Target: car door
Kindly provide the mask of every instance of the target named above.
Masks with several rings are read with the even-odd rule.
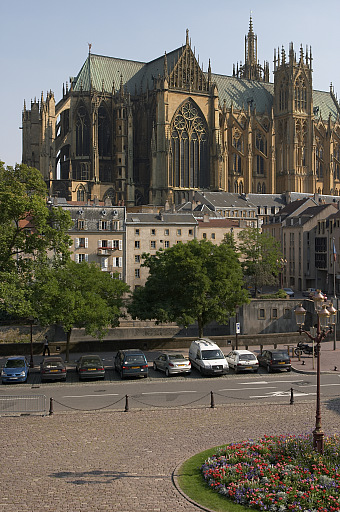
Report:
[[[161,371],[165,371],[166,364],[167,360],[166,356],[164,354],[159,357],[159,359],[158,366]]]
[[[233,368],[235,367],[235,353],[236,352],[232,351],[226,356],[226,358],[230,367]]]

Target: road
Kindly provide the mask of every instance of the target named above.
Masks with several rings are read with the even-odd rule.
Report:
[[[77,375],[74,370],[68,370],[67,382],[41,383],[39,373],[31,373],[28,383],[2,386],[0,396],[45,395],[48,401],[53,397],[53,406],[54,412],[70,410],[85,410],[105,409],[124,410],[127,404],[130,409],[157,408],[201,406],[210,406],[213,398],[214,405],[248,403],[253,405],[257,403],[290,403],[292,388],[294,401],[315,401],[316,391],[316,376],[282,372],[269,375],[262,367],[258,374],[249,374],[235,375],[232,370],[227,376],[211,377],[203,377],[194,370],[187,376],[177,376],[165,378],[164,374],[150,369],[148,379],[132,379],[121,381],[116,372],[111,368],[106,371],[105,380],[79,382]],[[322,376],[321,391],[323,401],[338,397],[340,393],[340,376],[336,374],[326,374]]]

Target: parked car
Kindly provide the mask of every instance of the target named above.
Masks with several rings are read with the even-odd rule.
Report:
[[[103,362],[99,355],[83,355],[77,362],[76,366],[76,370],[78,374],[79,380],[90,378],[94,378],[94,379],[98,378],[105,379],[105,370]]]
[[[57,356],[51,356],[45,357],[40,366],[40,373],[42,382],[49,380],[62,380],[66,381],[67,372],[65,363],[61,357]]]
[[[146,378],[148,375],[148,364],[146,358],[144,354],[141,350],[137,349],[124,349],[117,352],[114,363],[115,370],[119,373],[121,378],[137,376]]]
[[[191,373],[191,365],[190,361],[186,357],[179,353],[162,353],[154,360],[153,365],[153,370],[159,370],[164,371],[167,377],[170,375],[184,373],[188,374]]]
[[[290,298],[292,297],[293,299],[294,295],[294,291],[290,288],[283,288],[283,289],[285,292],[289,297]]]
[[[2,381],[3,384],[10,382],[26,382],[28,377],[29,371],[29,365],[26,357],[22,356],[16,356],[14,357],[9,357],[7,360],[1,373]]]
[[[220,375],[228,373],[229,369],[228,362],[227,362],[223,353],[220,349],[217,344],[206,338],[193,341],[192,342],[189,349],[189,360],[192,366],[199,370],[202,375],[210,374],[211,375]]]
[[[302,295],[305,297],[309,297],[310,299],[311,295],[314,295],[316,291],[316,289],[315,288],[307,288],[306,290],[302,291]]]
[[[284,370],[291,371],[291,361],[289,356],[286,350],[280,349],[274,349],[272,350],[265,350],[257,356],[260,366],[265,367],[269,373],[275,370]]]
[[[255,373],[258,372],[259,364],[258,360],[255,354],[248,350],[232,350],[226,357],[229,367],[233,369],[237,373],[243,371],[251,371]]]

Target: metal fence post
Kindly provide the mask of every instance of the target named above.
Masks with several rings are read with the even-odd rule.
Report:
[[[125,408],[125,412],[128,412],[129,410],[128,395],[126,395]]]
[[[54,398],[50,397],[50,402],[49,415],[53,415],[53,399]]]
[[[290,405],[293,405],[294,403],[294,399],[293,388],[291,388],[290,399]]]
[[[211,403],[210,407],[213,408],[215,407],[215,405],[213,391],[211,391]]]

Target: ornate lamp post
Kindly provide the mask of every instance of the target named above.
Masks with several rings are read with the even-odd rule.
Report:
[[[315,428],[313,432],[313,447],[318,453],[323,454],[324,448],[324,434],[321,425],[320,372],[320,342],[330,333],[331,333],[336,320],[336,311],[334,307],[330,305],[328,307],[324,302],[324,295],[319,291],[317,291],[313,298],[315,310],[318,318],[316,334],[315,333],[315,329],[312,334],[302,329],[305,319],[306,312],[301,303],[295,310],[296,321],[299,328],[299,334],[305,333],[315,344],[315,350],[317,358],[317,390],[316,413],[316,421]]]

